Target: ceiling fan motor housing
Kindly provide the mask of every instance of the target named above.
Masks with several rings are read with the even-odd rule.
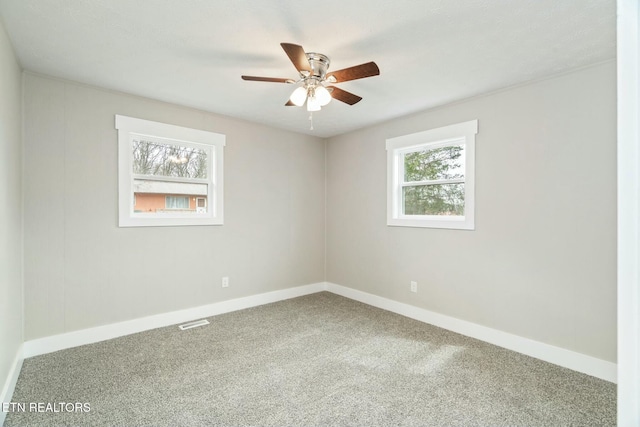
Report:
[[[330,65],[330,61],[328,57],[322,54],[310,52],[309,51],[306,55],[312,70],[310,77],[314,77],[320,80],[324,79],[329,66]]]

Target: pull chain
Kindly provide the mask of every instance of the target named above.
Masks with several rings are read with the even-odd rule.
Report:
[[[312,112],[310,112],[309,116],[310,126],[310,130],[314,130],[313,123],[313,119]]]

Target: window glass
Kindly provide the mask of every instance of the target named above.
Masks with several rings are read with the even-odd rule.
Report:
[[[464,178],[464,168],[465,164],[464,145],[452,145],[443,147],[418,151],[407,153],[404,156],[404,178],[405,182],[411,182],[460,178]]]
[[[412,186],[403,187],[403,201],[404,215],[431,215],[460,216],[464,215],[464,201],[465,191],[463,182],[455,184],[443,184]]]
[[[166,196],[165,201],[165,205],[167,209],[173,209],[188,210],[190,206],[189,201],[189,197],[181,196]]]
[[[208,184],[204,183],[169,182],[160,180],[155,180],[133,179],[133,188],[135,200],[134,213],[150,214],[161,213],[167,210],[174,210],[179,209],[186,213],[206,213],[206,205],[204,201],[208,193]],[[196,198],[202,198],[201,206],[197,206],[195,202]]]
[[[199,178],[207,179],[207,152],[203,149],[192,147],[187,147],[171,143],[155,141],[151,141],[150,138],[137,135],[132,135],[132,147],[133,173],[144,175],[174,177]]]

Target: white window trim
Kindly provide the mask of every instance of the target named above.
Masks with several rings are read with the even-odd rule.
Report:
[[[466,122],[392,138],[386,140],[387,160],[387,225],[394,226],[458,229],[475,230],[475,178],[475,136],[478,131],[478,120]],[[433,149],[454,144],[459,145],[464,145],[465,165],[465,211],[464,216],[416,215],[402,215],[401,173],[403,169],[402,158],[403,154],[426,149]]]
[[[224,198],[223,175],[223,150],[226,143],[226,135],[119,115],[115,115],[115,126],[118,132],[119,174],[119,227],[161,226],[214,225],[223,225],[223,202]],[[210,155],[208,157],[208,178],[201,181],[208,184],[208,211],[204,213],[164,213],[155,215],[134,213],[133,181],[131,139],[132,134],[142,135],[156,139],[166,139],[170,143],[178,141],[182,144],[193,146],[205,147]]]

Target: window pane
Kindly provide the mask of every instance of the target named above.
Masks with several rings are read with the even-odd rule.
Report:
[[[463,145],[453,145],[450,146],[427,150],[408,153],[404,154],[404,182],[464,178],[465,174],[465,166],[464,162],[465,158]]]
[[[173,182],[157,180],[150,180],[134,179],[133,187],[134,189],[134,212],[140,214],[155,214],[167,212],[180,213],[202,214],[207,212],[207,202],[208,184],[192,183]]]
[[[444,184],[403,187],[403,207],[405,215],[431,215],[464,216],[464,183],[457,184]]]
[[[189,197],[181,196],[166,196],[165,201],[165,209],[176,209],[185,210],[189,209]]]
[[[143,175],[175,177],[196,178],[206,179],[208,174],[207,167],[207,152],[203,149],[182,146],[178,143],[174,144],[151,141],[137,135],[132,135],[133,165],[133,173]]]

